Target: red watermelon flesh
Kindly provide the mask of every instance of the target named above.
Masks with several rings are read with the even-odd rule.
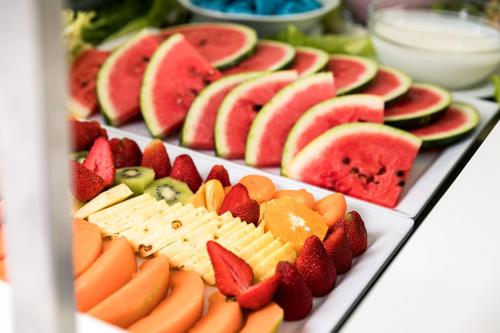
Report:
[[[297,48],[295,58],[293,64],[290,68],[297,71],[300,76],[311,74],[320,70],[322,70],[320,66],[324,67],[325,63],[320,57],[322,57],[322,51],[318,50],[310,50],[307,48]],[[326,61],[328,56],[326,53],[325,53],[324,57]]]
[[[335,83],[337,91],[349,86],[355,82],[364,74],[365,70],[365,66],[357,61],[346,59],[336,59],[332,58],[327,65],[328,69],[334,73]]]
[[[314,147],[316,152],[314,157],[301,153],[293,160],[292,165],[298,159],[310,159],[306,166],[297,171],[293,165],[289,168],[289,174],[292,178],[349,195],[389,207],[394,207],[397,203],[418,152],[420,145],[409,140],[404,140],[401,136],[379,133],[375,131],[364,131],[360,129],[346,134],[328,143],[321,149]],[[334,130],[358,124],[347,124],[334,128]]]
[[[180,127],[192,103],[200,91],[206,86],[221,77],[220,72],[213,68],[186,40],[182,35],[176,34],[165,41],[158,49],[147,68],[145,75],[145,83],[141,92],[141,110],[151,133],[156,137],[165,137]]]
[[[453,130],[460,127],[469,121],[469,118],[467,114],[452,106],[445,110],[437,121],[421,128],[415,129],[409,132],[413,134],[423,138],[430,136],[437,133],[441,133]]]
[[[407,91],[411,83],[411,79],[402,73],[399,73],[392,69],[385,68],[379,67],[379,68],[375,77],[371,83],[370,86],[363,90],[363,93],[368,94],[384,97],[388,97],[387,101],[402,95],[406,91]]]
[[[96,89],[97,74],[105,60],[109,57],[110,52],[93,49],[88,49],[79,54],[72,62],[69,75],[70,93],[70,112],[79,117],[85,118],[97,112],[98,108],[98,103]]]
[[[245,153],[245,147],[247,139],[247,134],[254,119],[262,107],[283,88],[293,82],[297,77],[296,71],[282,71],[268,74],[243,84],[234,90],[228,97],[234,94],[234,100],[228,103],[223,102],[223,108],[219,113],[216,126],[216,144],[217,154],[226,158],[233,159],[243,158]]]
[[[424,109],[428,106],[432,106],[438,104],[442,100],[442,96],[429,89],[421,88],[414,85],[408,91],[403,97],[394,104],[387,107],[385,111],[385,117],[399,116],[413,113]]]
[[[103,85],[105,85],[105,91],[100,91],[100,87],[98,87],[99,98],[101,102],[102,109],[112,125],[120,125],[140,115],[140,95],[141,87],[145,70],[153,54],[159,45],[159,39],[150,34],[145,34],[137,40],[131,42],[130,47],[116,59],[112,59],[114,54],[107,60],[113,60],[112,67],[107,69],[105,64],[103,70],[106,68],[109,72]],[[109,102],[103,103],[104,98]],[[118,50],[114,52],[120,52],[120,48]]]

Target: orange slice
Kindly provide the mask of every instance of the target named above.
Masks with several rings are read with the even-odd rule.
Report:
[[[306,239],[311,235],[315,235],[322,240],[326,234],[328,228],[322,216],[318,213],[297,201],[289,197],[285,196],[268,202],[266,206],[266,210],[264,214],[265,230],[270,231],[275,237],[279,237],[284,242],[290,242],[298,254]]]

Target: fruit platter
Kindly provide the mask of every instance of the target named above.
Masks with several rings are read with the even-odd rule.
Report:
[[[328,332],[337,326],[412,227],[412,220],[336,193],[311,187],[300,182],[272,175],[155,140],[148,139],[90,121],[85,123],[71,118],[72,149],[71,158],[73,206],[73,252],[76,307],[80,312],[131,332],[224,332],[230,331],[253,332]],[[1,251],[0,278],[9,280],[4,268],[8,255]]]
[[[255,31],[240,24],[201,23],[176,26],[162,30],[144,30],[110,47],[86,50],[73,61],[70,72],[71,92],[70,110],[78,117],[95,119],[135,134],[162,139],[168,142],[323,188],[335,191],[395,210],[411,217],[416,216],[496,111],[495,105],[457,95],[435,85],[415,82],[402,70],[379,65],[370,58],[338,54],[332,55],[311,47],[294,47],[282,42],[258,39]],[[99,109],[102,116],[94,115]]]

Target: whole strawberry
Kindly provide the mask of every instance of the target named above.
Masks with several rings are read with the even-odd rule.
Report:
[[[333,262],[326,251],[321,241],[318,237],[313,235],[307,238],[301,250],[296,262],[296,267],[306,283],[311,290],[313,296],[320,297],[326,295],[334,288],[336,281],[336,271]]]
[[[351,268],[353,256],[351,248],[344,229],[342,228],[336,228],[328,237],[323,243],[327,253],[333,261],[337,274],[342,274],[346,272]]]
[[[166,177],[170,174],[171,168],[170,160],[168,154],[162,140],[156,139],[149,143],[149,144],[145,149],[142,157],[141,166],[150,168],[155,171],[155,179],[158,179]]]
[[[106,186],[104,181],[101,177],[91,170],[87,168],[83,165],[75,161],[70,161],[71,165],[72,177],[72,192],[75,198],[80,201],[88,201],[96,197]]]
[[[208,181],[212,179],[216,179],[220,181],[223,187],[229,186],[231,185],[229,175],[227,171],[224,166],[220,165],[214,165],[211,169],[206,179],[206,181]]]
[[[176,157],[174,161],[170,175],[170,177],[183,182],[186,183],[193,193],[197,192],[202,183],[202,179],[191,157],[187,154],[183,154]]]
[[[364,222],[359,214],[355,211],[351,211],[346,214],[336,225],[335,228],[342,228],[344,229],[354,257],[355,257],[365,252],[368,246],[368,237],[366,228]]]
[[[114,138],[110,140],[111,147],[113,154],[115,163],[115,167],[118,168],[137,166],[141,165],[142,152],[136,142],[130,139],[126,138],[120,139]]]
[[[224,199],[219,210],[219,214],[221,215],[227,211],[230,211],[234,217],[239,217],[243,221],[257,225],[259,220],[260,212],[260,206],[257,201],[251,199],[247,190],[245,186],[241,184],[235,184],[227,194]]]
[[[69,122],[71,143],[72,147],[72,151],[79,151],[88,150],[92,145],[97,138],[102,136],[107,137],[106,130],[101,128],[100,124],[96,121],[79,121],[75,119],[70,119]]]
[[[284,319],[288,321],[299,320],[304,318],[312,311],[312,295],[311,291],[302,277],[293,264],[283,261],[276,266],[276,272],[279,276],[279,283],[273,300],[284,310]]]
[[[237,296],[237,300],[240,306],[245,309],[254,311],[259,309],[263,307],[271,302],[279,284],[280,279],[278,274],[276,274],[271,277],[259,283],[249,287],[249,288]]]

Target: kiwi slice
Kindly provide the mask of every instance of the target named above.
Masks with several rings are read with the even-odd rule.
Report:
[[[75,161],[79,163],[83,163],[83,162],[87,156],[89,152],[87,151],[77,151],[79,152],[74,152],[70,154],[70,159]]]
[[[126,185],[133,191],[135,195],[139,195],[143,193],[145,188],[153,182],[155,177],[155,173],[153,169],[144,167],[127,167],[123,168],[116,169],[115,184],[120,184],[122,183]]]
[[[174,179],[169,177],[165,177],[155,181],[146,188],[144,192],[149,194],[154,197],[158,200],[165,200],[168,205],[172,205],[178,202],[182,203],[186,203],[187,199],[194,195],[185,183]]]

